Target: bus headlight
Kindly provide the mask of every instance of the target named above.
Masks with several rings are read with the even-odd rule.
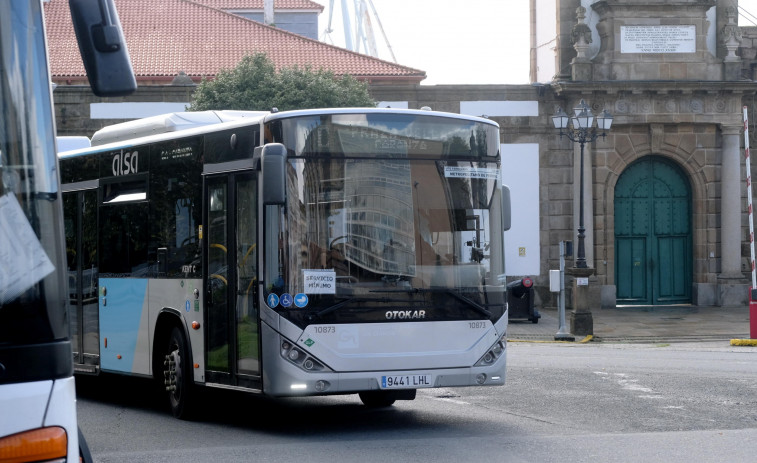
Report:
[[[319,361],[309,355],[304,351],[294,346],[294,344],[287,340],[282,340],[280,353],[282,357],[291,363],[308,372],[331,371]]]
[[[496,342],[492,346],[482,357],[474,366],[485,366],[492,365],[505,352],[506,348],[506,338],[504,335]]]

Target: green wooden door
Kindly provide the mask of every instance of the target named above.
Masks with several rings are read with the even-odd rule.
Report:
[[[691,196],[687,179],[678,167],[662,158],[650,156],[631,165],[621,175],[615,188],[615,249],[617,300],[618,304],[638,304],[647,305],[684,303],[691,302],[692,271]]]

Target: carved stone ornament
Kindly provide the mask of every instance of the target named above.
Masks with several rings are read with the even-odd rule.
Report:
[[[586,53],[592,41],[592,37],[591,30],[585,22],[586,14],[586,8],[581,6],[576,9],[577,23],[573,28],[571,36],[574,44],[574,48],[577,53],[577,59],[582,60],[587,58]]]
[[[584,43],[588,44],[592,43],[592,37],[591,30],[585,22],[586,14],[587,9],[581,6],[577,8],[576,12],[577,20],[577,24],[572,28],[572,32],[571,36],[574,44],[582,40]]]
[[[739,57],[736,55],[736,51],[740,45],[743,38],[742,33],[736,22],[737,11],[735,7],[730,6],[726,8],[727,23],[723,28],[721,32],[721,40],[727,51],[727,56],[723,59],[726,61],[738,61]]]

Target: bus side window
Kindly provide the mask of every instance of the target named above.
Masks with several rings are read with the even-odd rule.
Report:
[[[202,140],[198,138],[192,138],[178,142],[159,143],[149,146],[150,171],[149,250],[152,272],[168,277],[199,277],[201,270],[199,227],[201,222],[202,206],[201,166]]]

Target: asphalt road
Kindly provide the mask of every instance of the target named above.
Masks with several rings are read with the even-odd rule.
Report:
[[[79,420],[95,460],[101,462],[299,462],[466,462],[470,461],[547,462],[583,461],[624,462],[754,461],[757,457],[757,348],[731,348],[726,342],[681,344],[601,344],[597,345],[510,343],[508,347],[508,375],[505,387],[420,390],[415,401],[399,402],[387,409],[368,409],[354,396],[270,400],[245,394],[210,391],[204,394],[206,404],[197,422],[174,420],[148,381],[117,377],[79,378]]]

